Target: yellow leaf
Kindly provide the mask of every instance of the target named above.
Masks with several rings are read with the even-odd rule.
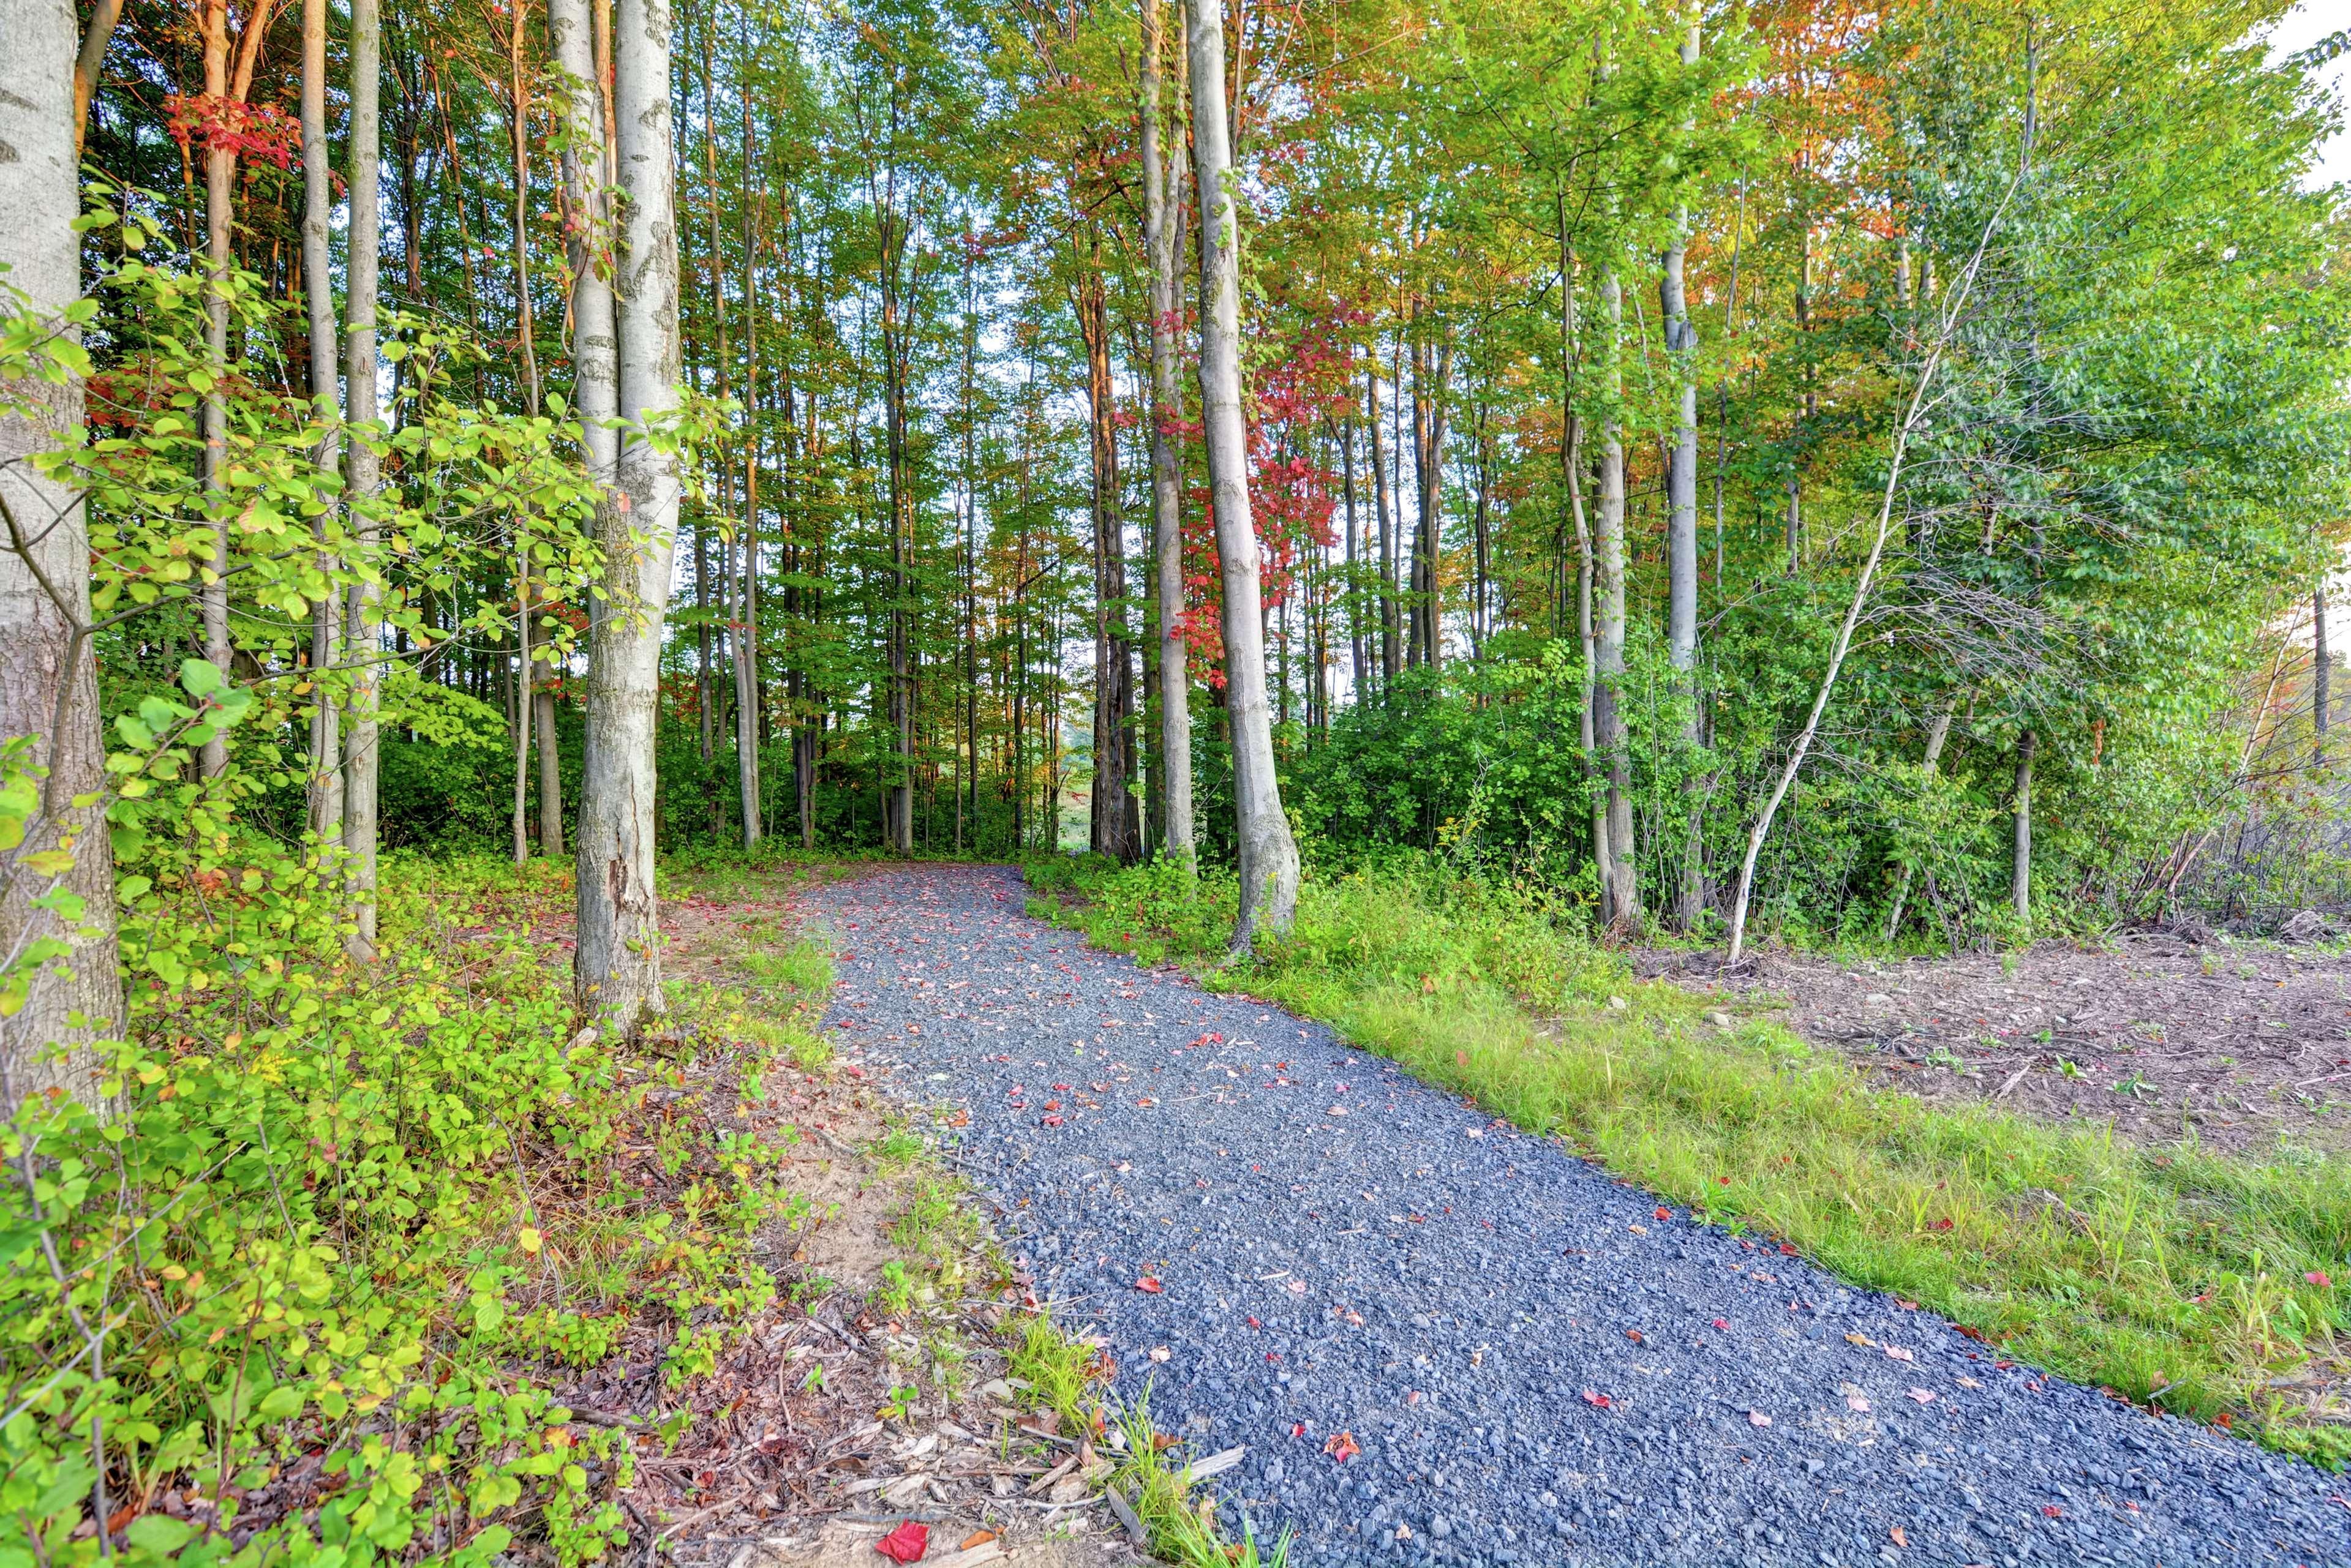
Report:
[[[523,1250],[528,1253],[536,1254],[541,1249],[542,1237],[540,1231],[533,1227],[523,1227],[519,1232],[517,1239]]]

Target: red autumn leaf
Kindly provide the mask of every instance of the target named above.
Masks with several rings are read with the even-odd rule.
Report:
[[[1044,1115],[1040,1120],[1040,1125],[1046,1127],[1057,1127],[1064,1124],[1064,1117],[1058,1113]]]
[[[1777,1250],[1782,1255],[1792,1257],[1797,1256],[1797,1249],[1788,1243],[1782,1243]]]
[[[1247,1316],[1245,1320],[1251,1329],[1261,1329],[1262,1324],[1255,1316]]]
[[[1145,1276],[1135,1281],[1134,1289],[1148,1293],[1162,1293],[1164,1289],[1161,1281],[1155,1277]]]
[[[1305,1436],[1306,1426],[1301,1422],[1293,1424],[1291,1436],[1295,1437]]]
[[[1349,1458],[1359,1455],[1363,1450],[1349,1430],[1343,1430],[1326,1440],[1323,1451],[1336,1461],[1343,1464]]]
[[[1582,1396],[1586,1403],[1595,1407],[1606,1409],[1613,1406],[1613,1400],[1608,1395],[1587,1389],[1583,1392]]]
[[[1626,1330],[1625,1336],[1628,1340],[1637,1344],[1644,1343],[1644,1337],[1639,1330]]]
[[[1896,1547],[1907,1548],[1908,1542],[1904,1528],[1898,1524],[1890,1528],[1889,1536]]]
[[[2063,1517],[2063,1509],[2057,1505],[2050,1504],[2043,1504],[2042,1511],[2045,1516],[2053,1519]]]
[[[1719,1331],[1729,1331],[1732,1326],[1727,1319],[1718,1318],[1712,1320],[1712,1326]]]
[[[928,1542],[927,1526],[908,1519],[876,1543],[876,1551],[900,1563],[911,1563],[920,1561],[926,1552]]]
[[[1670,1219],[1672,1211],[1667,1207],[1658,1206],[1654,1212],[1654,1217],[1660,1220]]]
[[[1719,1176],[1716,1178],[1718,1185],[1725,1186],[1731,1185],[1731,1178],[1725,1176]]]
[[[2330,1275],[2325,1270],[2314,1270],[2304,1273],[2305,1282],[2320,1289],[2329,1289],[2333,1286]]]

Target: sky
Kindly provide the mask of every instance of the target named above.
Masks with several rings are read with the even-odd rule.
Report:
[[[2324,37],[2351,26],[2351,0],[2305,0],[2274,29],[2269,39],[2273,56],[2299,52]],[[2339,130],[2327,146],[2322,167],[2314,172],[2310,183],[2316,185],[2351,181],[2351,131]],[[2351,93],[2351,53],[2337,57],[2322,74],[2339,99]]]

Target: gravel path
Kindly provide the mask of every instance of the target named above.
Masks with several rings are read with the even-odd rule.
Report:
[[[2351,1563],[2351,1484],[2183,1421],[2160,1419],[1995,1357],[1938,1318],[1690,1219],[1269,1005],[1204,992],[1028,918],[1014,871],[925,866],[832,884],[810,896],[842,957],[831,1022],[839,1049],[917,1098],[967,1106],[972,1121],[956,1157],[1001,1214],[1040,1289],[1112,1341],[1122,1396],[1148,1395],[1157,1425],[1248,1456],[1223,1481],[1228,1515],[1299,1531],[1296,1560],[1311,1563]]]

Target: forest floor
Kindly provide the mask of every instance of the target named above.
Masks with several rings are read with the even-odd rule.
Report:
[[[639,1437],[635,1484],[623,1494],[633,1548],[713,1568],[871,1568],[879,1541],[910,1521],[927,1532],[925,1563],[967,1567],[1005,1559],[1027,1568],[1119,1568],[1138,1559],[1115,1522],[1094,1522],[1110,1455],[1076,1464],[1067,1422],[1015,1388],[1025,1349],[1092,1354],[1089,1346],[1027,1345],[1025,1292],[928,1149],[911,1103],[877,1088],[856,1060],[780,1064],[754,1090],[742,1090],[719,1059],[689,1054],[671,1082],[651,1093],[635,1152],[648,1189],[682,1195],[690,1225],[694,1191],[713,1155],[756,1145],[773,1153],[772,1188],[785,1196],[761,1233],[761,1260],[782,1289],[716,1346],[707,1367],[682,1381],[665,1369],[662,1344],[672,1332],[656,1318],[632,1323],[614,1354],[587,1370],[561,1396],[592,1420],[645,1427],[683,1415],[674,1445]],[[795,895],[808,873],[726,873],[664,877],[665,977],[676,988],[713,988],[759,1007],[765,995],[822,993],[824,957],[800,943]],[[555,919],[542,934],[553,947],[568,947],[569,921]],[[818,879],[860,872],[820,867]]]
[[[1293,1531],[1293,1562],[1990,1563],[1997,1561],[2351,1563],[2351,1509],[2340,1479],[2189,1421],[2162,1417],[2013,1362],[1914,1302],[1848,1284],[1770,1240],[1697,1217],[1269,1003],[1104,952],[1023,914],[1027,891],[1011,869],[927,865],[877,871],[810,890],[803,914],[836,944],[839,973],[827,1030],[841,1056],[956,1128],[950,1158],[1018,1239],[1019,1260],[1065,1323],[1098,1337],[1115,1364],[1114,1394],[1200,1451],[1242,1449],[1224,1504],[1228,1524]]]
[[[1930,1102],[1988,1100],[2036,1117],[2106,1124],[2144,1145],[2194,1140],[2209,1148],[2263,1157],[2302,1150],[2351,1151],[2351,960],[2337,943],[2310,945],[2154,933],[2124,935],[2104,950],[2049,940],[2019,954],[1854,960],[1767,947],[1726,980],[1717,954],[1649,948],[1635,955],[1636,972],[1784,1010],[1782,1021],[1814,1044],[1840,1050],[1867,1070]]]

